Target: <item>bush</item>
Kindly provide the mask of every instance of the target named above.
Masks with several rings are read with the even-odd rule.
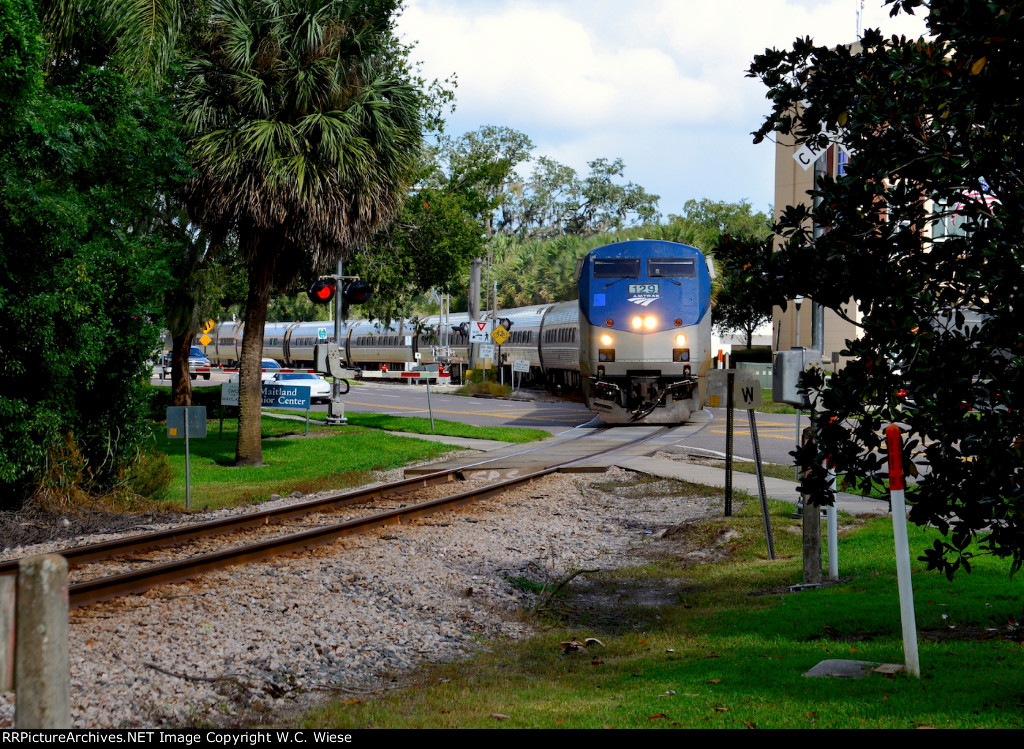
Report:
[[[169,459],[166,453],[159,451],[142,452],[129,470],[127,477],[127,486],[134,493],[153,500],[160,500],[166,498],[167,492],[174,477]]]
[[[730,358],[732,363],[743,362],[761,362],[772,363],[772,354],[770,346],[754,346],[750,349],[738,348],[734,346]]]

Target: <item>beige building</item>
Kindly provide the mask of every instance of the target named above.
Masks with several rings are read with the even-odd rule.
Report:
[[[797,313],[797,304],[791,302],[784,313],[781,307],[773,309],[772,351],[787,350],[798,347],[821,349],[825,363],[838,359],[840,368],[844,360],[838,355],[845,347],[846,340],[858,337],[858,327],[831,310],[824,308],[817,331],[814,324],[814,303],[812,298],[804,298]],[[774,208],[777,219],[786,206],[811,203],[809,192],[812,188],[816,169],[823,169],[832,174],[839,174],[845,163],[845,156],[836,145],[830,146],[816,167],[806,149],[796,144],[792,136],[779,135],[776,148]],[[852,300],[847,314],[854,320],[859,319],[856,305]]]

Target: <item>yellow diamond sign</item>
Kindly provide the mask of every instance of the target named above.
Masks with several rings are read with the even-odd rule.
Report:
[[[500,346],[507,342],[510,337],[510,333],[505,328],[498,326],[492,331],[491,336],[494,341]]]
[[[199,343],[204,346],[208,346],[212,341],[210,337],[204,333],[204,335],[199,339]]]

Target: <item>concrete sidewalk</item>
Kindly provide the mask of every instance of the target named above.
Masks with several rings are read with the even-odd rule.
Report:
[[[666,478],[671,478],[724,489],[726,471],[722,468],[662,458],[640,457],[617,463],[620,467]],[[872,499],[845,493],[836,493],[836,505],[839,510],[856,515],[866,514],[883,515],[890,513],[888,501]],[[799,496],[796,483],[776,478],[764,477],[765,489],[768,497],[796,505]],[[732,485],[735,489],[742,490],[757,498],[759,494],[756,475],[733,471]]]

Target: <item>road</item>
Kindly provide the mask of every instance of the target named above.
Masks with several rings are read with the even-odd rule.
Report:
[[[554,399],[538,391],[524,392],[521,400],[478,398],[453,395],[454,387],[431,387],[430,408],[436,418],[480,426],[513,426],[538,428],[554,433],[593,421],[593,416],[582,403],[566,399]],[[344,398],[347,412],[363,412],[422,417],[429,417],[426,387],[421,385],[356,383]],[[755,414],[762,459],[766,462],[791,464],[789,453],[796,445],[796,415]],[[700,454],[724,454],[726,447],[726,410],[721,408],[707,409],[712,418],[704,429],[678,443]],[[747,413],[737,409],[734,413],[734,455],[754,459]],[[226,375],[214,371],[210,381],[200,379],[192,382],[196,386],[218,385],[227,380]],[[151,384],[167,386],[169,381],[154,377]],[[325,406],[316,405],[312,412],[325,412]],[[801,427],[808,425],[805,414],[801,420]]]

